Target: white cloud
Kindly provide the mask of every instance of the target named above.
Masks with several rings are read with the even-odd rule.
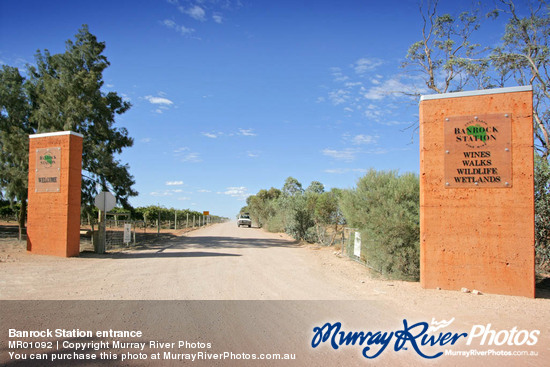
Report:
[[[387,120],[379,119],[381,120],[377,121],[379,124],[387,126],[393,126],[410,124],[412,122],[404,122],[393,120]]]
[[[203,161],[200,157],[199,153],[195,152],[191,152],[189,148],[187,147],[182,147],[175,150],[174,151],[175,156],[180,157],[182,162],[190,162],[195,163]]]
[[[172,196],[175,194],[181,193],[184,191],[180,189],[166,189],[168,190],[159,191],[155,191],[150,193],[151,196],[161,197]]]
[[[349,80],[349,77],[343,74],[343,73],[340,68],[338,68],[334,67],[336,68],[331,68],[332,74],[335,82],[343,82]]]
[[[242,187],[228,187],[223,193],[223,194],[238,198],[238,199],[245,200],[249,195],[248,190],[246,187],[240,186]]]
[[[366,135],[361,134],[353,137],[351,140],[355,145],[370,144],[376,143],[377,139],[379,138],[378,136]]]
[[[198,190],[197,191],[197,192],[202,193],[210,193],[211,191],[212,190],[200,189]]]
[[[176,29],[178,27],[176,23],[174,21],[166,19],[162,23],[163,25],[169,28]]]
[[[360,75],[364,74],[368,71],[375,70],[378,66],[382,65],[382,61],[377,59],[362,58],[355,62],[354,67],[355,72]]]
[[[206,137],[214,139],[218,137],[219,135],[215,133],[207,133],[203,132],[202,135]]]
[[[164,97],[160,97],[149,95],[148,95],[144,97],[148,102],[156,106],[154,110],[155,113],[159,114],[163,114],[163,112],[169,109],[174,103],[169,99]],[[165,96],[165,93],[161,92],[158,93]]]
[[[357,86],[361,86],[364,84],[361,82],[346,82],[345,85],[348,88],[352,88]]]
[[[324,170],[325,173],[336,174],[341,174],[345,173],[349,171],[349,169],[343,168],[339,168],[335,169],[328,169]]]
[[[247,151],[247,156],[251,158],[255,158],[259,157],[259,154],[257,152],[251,151]]]
[[[183,185],[183,181],[167,181],[165,184],[168,186],[179,186]]]
[[[329,149],[327,148],[322,151],[323,155],[325,155],[333,158],[338,160],[351,161],[355,159],[357,153],[357,149],[353,149],[347,148],[343,150],[339,150]]]
[[[164,191],[160,192],[151,192],[150,195],[153,196],[168,196],[172,195],[172,193],[168,191]]]
[[[182,162],[192,162],[194,163],[203,161],[200,159],[200,157],[199,153],[195,152],[190,152],[182,157]]]
[[[178,198],[177,199],[177,200],[186,201],[191,200],[191,198],[187,197],[180,197]]]
[[[144,138],[140,139],[140,142],[144,143],[148,143],[152,141],[152,139],[148,137],[146,138]]]
[[[206,13],[204,9],[197,5],[194,6],[188,9],[184,10],[185,13],[194,19],[200,21],[205,21],[206,19],[205,17]]]
[[[324,170],[325,173],[334,174],[344,174],[349,172],[353,172],[364,173],[368,172],[368,170],[363,168],[357,168],[353,169],[347,168],[337,168],[335,169],[328,169]]]
[[[381,108],[373,104],[369,104],[366,108],[365,112],[364,113],[365,117],[366,117],[373,120],[377,122],[384,116],[384,114]]]
[[[212,14],[212,17],[214,21],[215,22],[219,24],[220,24],[223,22],[223,18],[222,15],[218,14],[214,14],[213,16]]]
[[[170,100],[166,98],[160,97],[155,97],[150,95],[143,97],[147,100],[152,104],[162,105],[169,106],[173,104],[174,103]]]
[[[175,148],[174,153],[178,154],[186,151],[189,151],[189,148],[187,147],[181,147],[176,149]]]
[[[417,89],[413,83],[407,84],[402,82],[400,76],[395,76],[375,86],[370,88],[364,95],[365,98],[371,100],[380,100],[390,96],[396,97],[397,96],[404,96],[407,94],[415,94],[421,92]]]
[[[346,103],[349,99],[350,98],[349,93],[350,95],[349,91],[343,89],[339,89],[334,91],[329,92],[329,98],[334,105],[338,105]]]
[[[162,23],[163,25],[180,33],[183,35],[188,35],[194,32],[196,31],[192,28],[188,28],[182,25],[178,25],[178,24],[171,20],[164,20]]]
[[[246,136],[255,136],[258,135],[254,133],[252,129],[239,129],[239,135]]]
[[[243,136],[257,136],[257,134],[252,130],[254,129],[245,129],[239,128],[237,133],[229,132],[230,133],[218,131],[207,132],[203,132],[200,134],[208,138],[215,139],[221,137]]]
[[[365,152],[365,154],[369,154],[376,155],[386,154],[390,152],[390,150],[382,148],[374,148],[376,149],[372,149]]]

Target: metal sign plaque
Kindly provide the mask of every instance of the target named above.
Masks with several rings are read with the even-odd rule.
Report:
[[[445,147],[444,148],[445,160],[444,164],[445,184],[446,188],[481,187],[512,187],[511,144],[511,114],[507,113],[494,114],[448,117],[444,122]]]
[[[52,148],[44,148],[36,149],[36,158],[35,181],[35,192],[60,192],[60,179],[61,157],[61,147],[54,147]]]
[[[124,226],[123,239],[123,243],[125,243],[127,244],[131,242],[131,224],[129,223],[125,223]]]

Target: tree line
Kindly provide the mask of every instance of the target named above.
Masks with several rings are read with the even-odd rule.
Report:
[[[131,220],[143,221],[148,225],[153,224],[158,220],[161,222],[165,222],[169,221],[173,222],[177,219],[178,223],[189,221],[191,224],[193,220],[200,221],[204,221],[204,212],[194,211],[190,209],[184,209],[168,208],[156,205],[150,205],[143,207],[138,207],[127,209],[118,207],[109,212],[113,214],[120,213],[128,213]],[[227,220],[227,218],[214,215],[209,215],[211,222],[218,222]]]
[[[108,213],[113,214],[126,215],[125,219],[136,221],[144,221],[147,225],[151,226],[155,225],[157,220],[161,222],[166,222],[171,221],[172,223],[177,219],[178,223],[186,222],[188,218],[191,225],[194,219],[198,224],[198,220],[203,221],[204,213],[188,209],[167,208],[162,206],[154,205],[148,205],[150,206],[124,208],[122,207],[116,207]],[[0,199],[0,219],[9,221],[12,220],[19,220],[18,216],[20,212],[20,203],[13,204],[6,200]],[[98,210],[95,206],[87,210],[81,212],[81,223],[88,224],[93,226],[97,224]],[[216,223],[228,220],[228,218],[210,214],[209,219],[214,223]]]
[[[285,232],[297,240],[326,245],[334,245],[340,240],[346,227],[361,234],[363,260],[368,259],[370,265],[381,273],[394,278],[417,280],[420,275],[420,205],[419,196],[420,188],[418,175],[413,173],[400,174],[396,171],[378,171],[371,169],[357,181],[356,187],[349,189],[333,188],[329,191],[325,191],[324,184],[314,180],[305,190],[299,181],[291,176],[287,178],[282,188],[261,189],[257,194],[249,196],[246,201],[247,205],[241,208],[241,213],[249,213],[256,224],[272,232]],[[548,188],[550,181],[550,168],[545,159],[536,154],[535,161],[535,246],[536,266],[538,271],[547,271],[550,267],[550,250],[548,244],[550,236],[550,194]]]
[[[385,172],[370,170],[365,176],[359,179],[354,189],[332,189],[326,192],[323,183],[314,180],[305,190],[297,179],[289,176],[281,189],[273,188],[260,190],[256,195],[249,196],[241,212],[247,212],[258,225],[275,232],[285,232],[299,240],[331,245],[341,238],[344,227],[350,227],[362,234],[363,242],[362,256],[366,257],[374,268],[389,276],[406,279],[419,279],[419,176],[412,173],[400,174],[396,171]]]

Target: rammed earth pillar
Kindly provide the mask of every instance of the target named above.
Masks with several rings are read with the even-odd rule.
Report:
[[[532,87],[515,87],[489,90],[423,96],[420,103],[420,207],[421,255],[420,259],[421,285],[425,288],[437,288],[459,290],[463,287],[489,293],[535,297],[534,244],[534,166],[532,100]]]
[[[28,216],[27,221],[27,250],[34,254],[52,255],[64,257],[78,256],[80,247],[81,170],[83,135],[68,131],[30,135],[29,148]]]

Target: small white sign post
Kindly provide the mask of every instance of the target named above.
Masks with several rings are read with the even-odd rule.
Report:
[[[123,241],[125,244],[129,244],[131,241],[131,224],[129,223],[125,223],[124,226],[124,230]]]
[[[360,258],[361,252],[361,236],[360,232],[355,232],[354,249],[354,254],[355,256]]]
[[[116,198],[109,192],[103,192],[105,191],[99,193],[96,197],[94,201],[95,205],[99,210],[99,233],[97,247],[95,244],[94,246],[97,253],[101,254],[105,253],[106,236],[105,229],[105,220],[106,212],[113,209],[116,204]]]

